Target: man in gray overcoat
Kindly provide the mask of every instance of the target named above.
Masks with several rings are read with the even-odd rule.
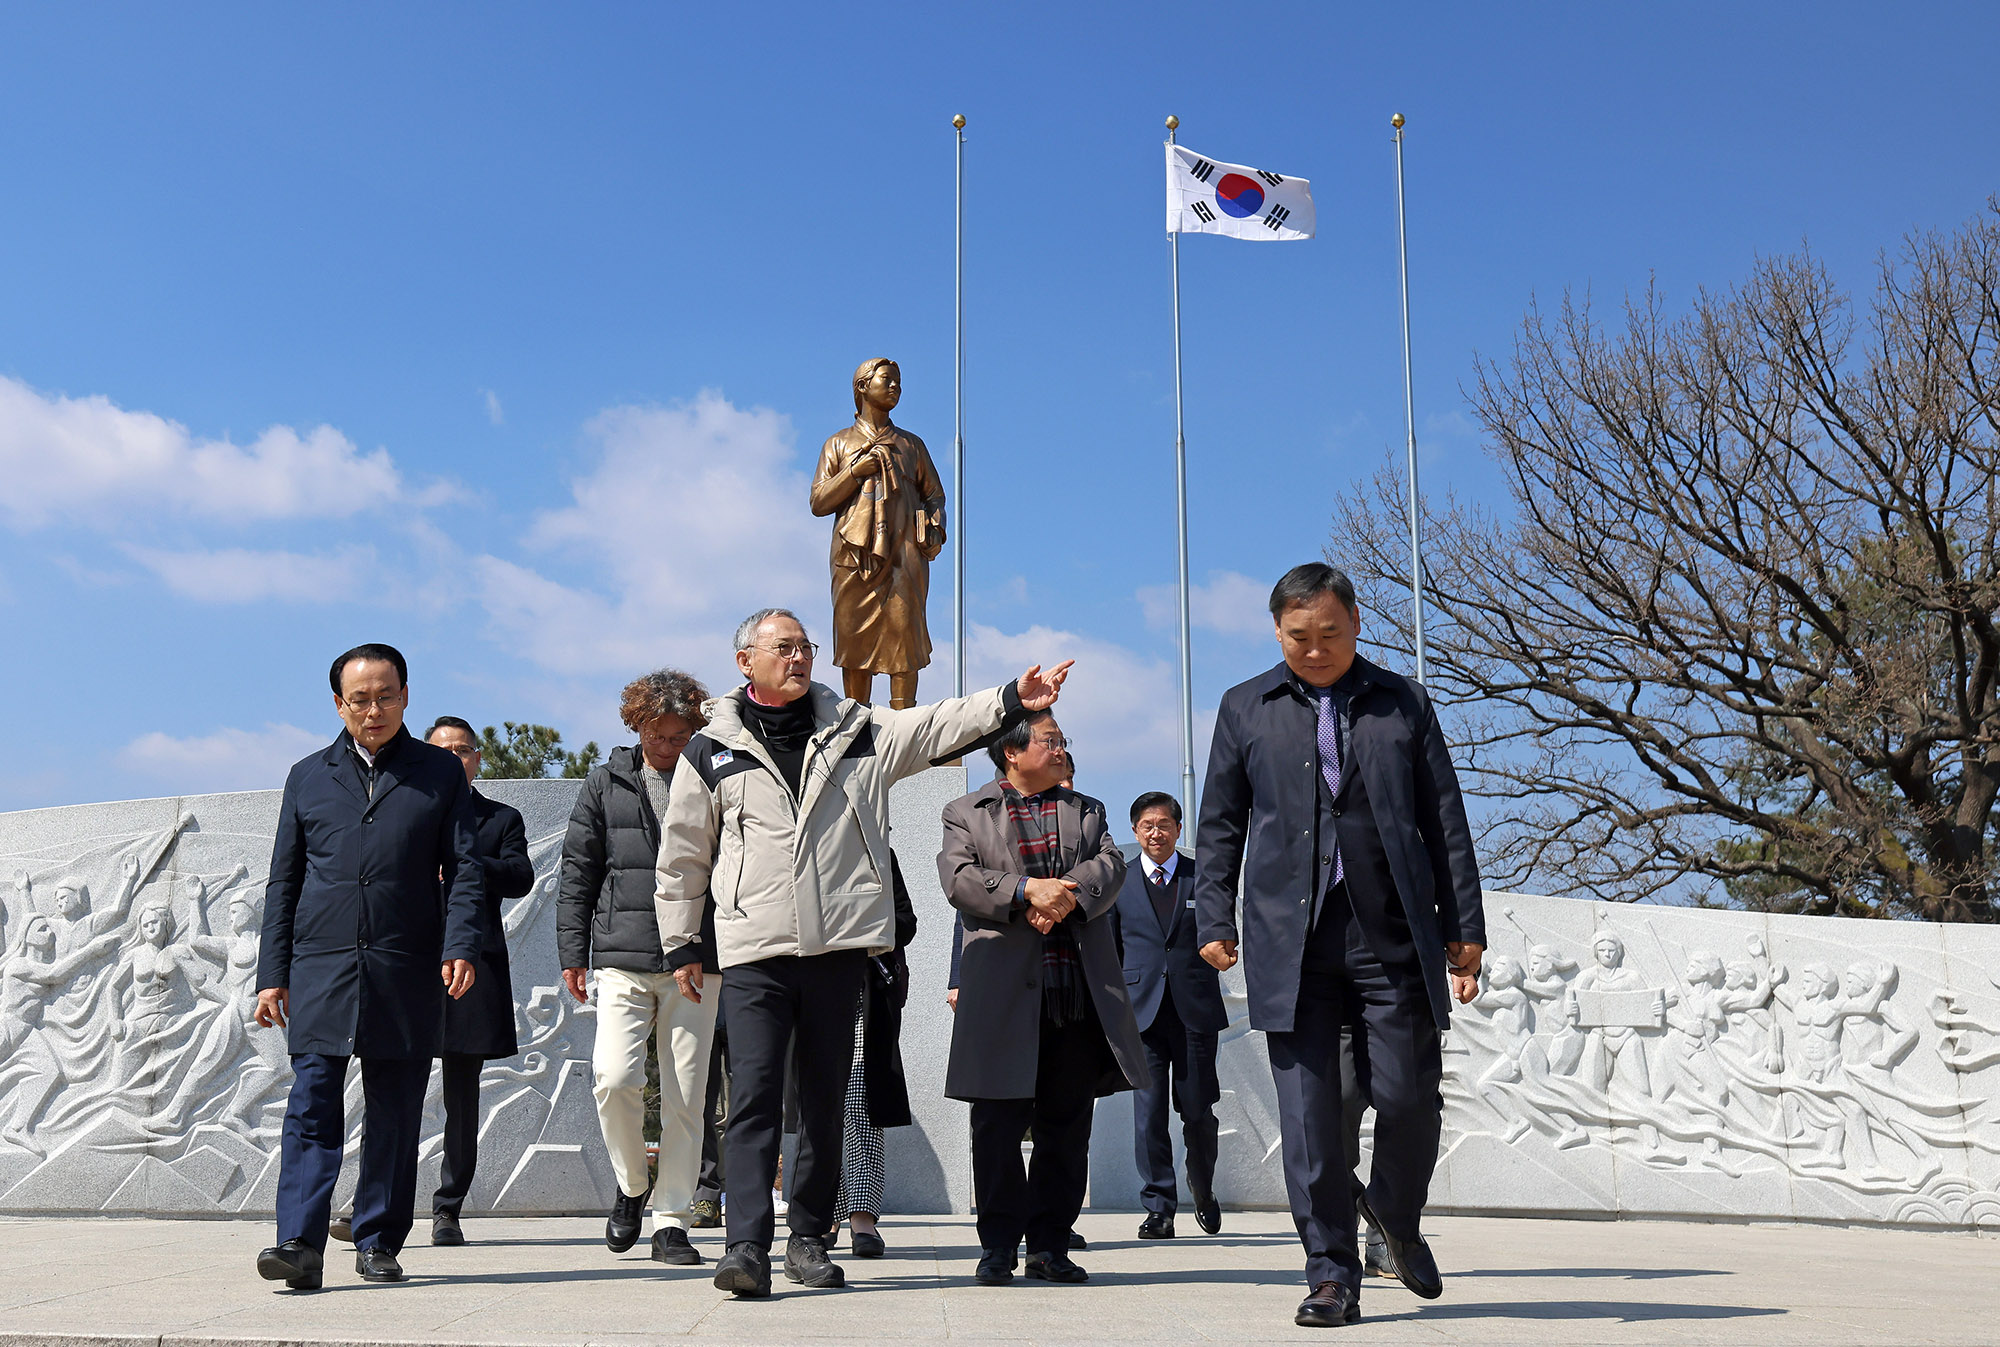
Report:
[[[982,1254],[975,1277],[983,1285],[1011,1282],[1017,1245],[1026,1237],[1028,1277],[1064,1284],[1085,1281],[1088,1275],[1068,1257],[1069,1236],[1085,1196],[1092,1111],[1096,1097],[1149,1083],[1139,1034],[1127,994],[1111,919],[1125,865],[1110,836],[1103,803],[1059,785],[1070,774],[1066,742],[1052,715],[1042,711],[1005,730],[988,750],[1004,777],[945,806],[939,868],[945,894],[962,915],[965,932],[945,1094],[971,1103],[972,1160]],[[1033,1128],[1032,1165],[1023,1167],[1019,1142]]]

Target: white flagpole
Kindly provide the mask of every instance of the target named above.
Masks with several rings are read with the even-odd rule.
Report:
[[[1425,683],[1425,650],[1423,630],[1422,573],[1420,530],[1420,502],[1413,397],[1407,256],[1404,196],[1403,139],[1404,116],[1397,112],[1391,116],[1396,154],[1398,223],[1401,282],[1409,489],[1409,520],[1411,555],[1411,582],[1417,682]]]
[[[1178,254],[1179,230],[1170,231],[1174,352],[1174,391],[1176,415],[1176,453],[1179,626],[1182,708],[1182,804],[1184,815],[1190,822],[1195,818],[1197,802],[1194,772],[1194,720],[1191,681],[1191,654],[1187,512],[1187,482],[1183,411],[1180,300]],[[1179,119],[1171,114],[1166,120],[1169,146],[1174,144]]]
[[[965,463],[963,427],[964,321],[963,292],[963,208],[965,117],[961,113],[952,117],[956,143],[955,270],[955,413],[953,505],[954,587],[954,696],[964,697],[966,688],[965,578],[965,516],[964,491]]]

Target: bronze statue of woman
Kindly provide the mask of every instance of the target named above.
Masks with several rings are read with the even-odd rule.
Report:
[[[918,673],[929,664],[932,649],[927,626],[928,567],[945,543],[945,499],[941,482],[923,441],[891,423],[890,414],[900,400],[900,369],[892,360],[877,357],[861,363],[852,380],[857,421],[825,441],[811,490],[810,507],[814,516],[834,515],[831,561],[834,643],[832,662],[842,669],[846,696],[869,703],[875,674],[888,674],[892,708],[915,706]]]

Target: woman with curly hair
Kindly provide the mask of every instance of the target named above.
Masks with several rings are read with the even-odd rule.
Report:
[[[597,1031],[593,1061],[594,1095],[619,1194],[606,1226],[606,1244],[615,1253],[631,1248],[641,1231],[647,1196],[653,1195],[652,1258],[666,1264],[697,1265],[703,1261],[688,1240],[702,1158],[709,1069],[720,987],[711,931],[700,943],[709,989],[698,1001],[681,996],[662,948],[654,906],[655,868],[673,772],[690,737],[705,724],[706,690],[687,673],[665,668],[633,680],[623,691],[619,715],[640,742],[616,749],[587,777],[571,816],[563,850],[557,929],[558,955],[567,989],[580,1003],[588,999],[587,973],[596,971]],[[650,1177],[643,1130],[647,1045],[657,1026],[660,1088],[660,1131],[657,1178]]]

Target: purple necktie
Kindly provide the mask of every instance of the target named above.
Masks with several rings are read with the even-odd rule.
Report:
[[[1331,688],[1319,690],[1317,700],[1317,740],[1322,774],[1332,798],[1338,800],[1342,779],[1337,709]],[[1329,839],[1333,864],[1332,882],[1339,883],[1344,877],[1344,865],[1336,834]]]

